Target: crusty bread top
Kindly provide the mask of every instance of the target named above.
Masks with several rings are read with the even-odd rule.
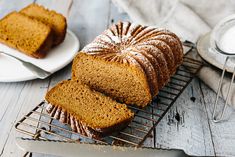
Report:
[[[56,12],[52,10],[49,10],[37,4],[33,3],[26,7],[21,10],[20,13],[24,14],[32,18],[34,18],[43,22],[44,23],[48,24],[52,29],[55,37],[54,38],[53,44],[56,45],[60,44],[64,39],[65,37],[67,26],[66,19],[63,15]]]
[[[145,74],[147,79],[152,96],[156,96],[160,88],[164,86],[168,81],[170,77],[175,73],[178,66],[182,64],[183,58],[183,49],[182,44],[179,38],[174,33],[162,28],[157,28],[149,26],[145,26],[133,23],[121,21],[113,25],[98,36],[89,44],[84,47],[81,51],[90,55],[98,57],[109,62],[116,62],[122,64],[133,65],[141,67]],[[163,78],[159,71],[161,71],[161,65],[158,64],[161,62],[165,65],[164,71],[168,71],[163,74],[169,75],[167,77]],[[164,82],[161,81],[165,78]]]
[[[58,107],[60,107],[74,116],[77,120],[81,122],[87,126],[97,131],[101,131],[117,125],[125,123],[131,120],[134,115],[132,111],[128,109],[126,105],[117,102],[106,96],[101,93],[92,90],[87,86],[82,84],[77,80],[70,80],[68,81],[63,81],[57,85],[53,88],[47,93],[45,98],[47,102]]]
[[[29,17],[22,14],[16,12],[12,12],[0,20],[0,41],[12,47],[16,48],[25,53],[32,56],[35,56],[42,47],[47,39],[51,32],[51,28],[43,23],[34,19],[29,18]]]

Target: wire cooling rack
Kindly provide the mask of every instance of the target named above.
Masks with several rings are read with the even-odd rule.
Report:
[[[167,112],[187,86],[192,80],[203,64],[201,62],[188,57],[184,57],[184,62],[178,69],[175,75],[171,78],[170,82],[166,85],[146,108],[142,109],[132,106],[128,107],[135,112],[135,116],[132,122],[123,130],[101,139],[93,139],[72,131],[68,125],[60,123],[60,122],[49,115],[46,111],[46,107],[47,105],[44,101],[39,104],[31,111],[20,120],[15,125],[16,130],[35,139],[76,141],[92,143],[98,143],[114,145],[134,146],[138,147],[142,145],[146,138],[150,136],[150,134]]]

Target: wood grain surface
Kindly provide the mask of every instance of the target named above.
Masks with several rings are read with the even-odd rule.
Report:
[[[173,148],[182,149],[187,153],[191,155],[210,156],[235,156],[235,118],[234,109],[227,107],[226,117],[227,121],[217,124],[213,123],[211,119],[212,105],[216,94],[210,90],[206,85],[202,83],[199,79],[195,78],[181,95],[167,114],[153,132],[153,137],[146,140],[144,144],[148,146],[160,148]],[[71,72],[71,64],[44,80],[37,79],[32,81],[13,83],[0,83],[0,157],[21,157],[24,153],[15,146],[15,137],[23,135],[16,132],[13,124],[29,111],[44,98],[46,91],[61,80],[70,78]],[[44,5],[49,8],[57,10],[67,16],[68,26],[77,36],[81,43],[81,47],[92,41],[95,37],[112,24],[120,20],[129,20],[129,18],[125,13],[119,12],[118,8],[113,4],[111,0],[74,0],[69,11],[70,1],[62,0],[26,0],[22,1],[18,0],[0,0],[0,18],[14,10],[18,10],[27,5],[34,2]],[[32,156],[48,157],[50,155],[36,154]],[[219,104],[223,104],[222,99]]]

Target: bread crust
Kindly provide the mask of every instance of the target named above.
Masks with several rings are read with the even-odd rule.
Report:
[[[50,116],[58,120],[62,123],[70,125],[73,131],[83,135],[89,137],[98,139],[109,135],[115,132],[123,130],[132,120],[133,119],[128,119],[117,124],[106,128],[97,128],[93,129],[80,121],[77,119],[71,114],[64,109],[57,106],[51,104],[47,104],[46,109],[46,110]],[[65,115],[67,116],[64,116]]]
[[[48,52],[52,47],[53,43],[53,34],[51,30],[47,38],[44,42],[40,47],[38,51],[33,55],[33,57],[38,58],[45,58]]]

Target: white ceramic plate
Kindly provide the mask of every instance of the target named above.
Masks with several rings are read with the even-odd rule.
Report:
[[[80,45],[78,39],[72,31],[68,30],[67,31],[67,33],[64,42],[52,49],[50,51],[46,57],[42,59],[35,59],[19,52],[18,51],[0,43],[0,50],[20,58],[25,61],[31,62],[32,63],[40,67],[45,70],[50,72],[53,73],[59,70],[69,64],[77,53],[79,49]],[[18,61],[8,56],[6,56],[2,54],[0,54],[0,82],[16,82],[30,80],[38,78],[31,72],[27,69]]]
[[[226,56],[218,52],[214,49],[211,46],[210,41],[211,33],[208,33],[203,36],[200,37],[197,43],[197,48],[199,53],[201,57],[211,64],[220,69],[223,69],[224,61],[225,63]],[[235,65],[235,58],[229,58],[228,63],[227,61],[226,71],[230,72],[231,74],[233,71],[233,69]]]

